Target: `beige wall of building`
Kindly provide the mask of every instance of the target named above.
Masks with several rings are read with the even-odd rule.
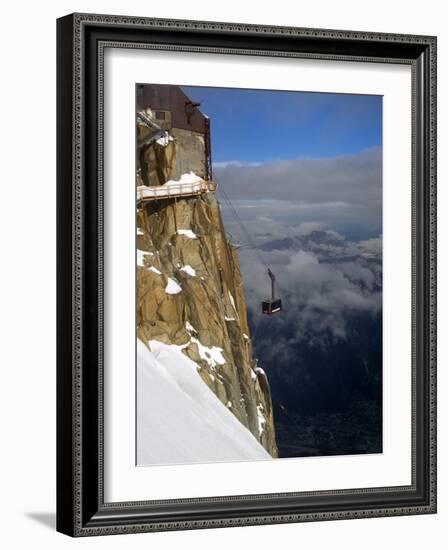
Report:
[[[206,165],[205,144],[204,135],[193,131],[175,128],[171,128],[170,133],[175,138],[175,155],[176,159],[173,170],[169,179],[177,180],[184,174],[192,171],[197,175],[205,179],[206,177]]]

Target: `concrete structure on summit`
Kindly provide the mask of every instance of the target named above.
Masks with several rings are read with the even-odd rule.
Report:
[[[203,182],[188,194],[213,190],[209,184],[212,180],[210,134],[210,120],[198,109],[199,104],[190,100],[178,86],[160,85],[137,85],[137,186],[154,187],[170,184],[172,188],[166,194],[171,196],[188,193],[188,184]],[[156,196],[160,198],[165,192],[160,190],[156,192],[143,194],[149,200]],[[187,188],[181,189],[184,183]]]

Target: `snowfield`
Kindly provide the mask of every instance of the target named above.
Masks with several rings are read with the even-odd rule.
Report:
[[[137,338],[137,465],[194,463],[203,462],[272,459],[263,447],[206,385],[198,373],[196,364],[181,352],[184,346],[169,345],[153,340],[149,342],[150,350]]]

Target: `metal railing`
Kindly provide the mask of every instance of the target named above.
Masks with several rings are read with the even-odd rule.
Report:
[[[189,183],[172,183],[159,186],[141,186],[137,187],[137,202],[144,202],[148,201],[174,197],[197,195],[204,193],[212,192],[216,191],[216,183],[212,181],[201,180]]]

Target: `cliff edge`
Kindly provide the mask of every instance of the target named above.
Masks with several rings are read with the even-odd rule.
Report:
[[[137,337],[153,352],[161,343],[172,346],[191,360],[197,367],[198,374],[226,408],[245,426],[272,457],[277,457],[271,397],[268,380],[253,358],[242,281],[237,252],[226,236],[218,202],[213,191],[196,196],[140,202],[137,212]]]

